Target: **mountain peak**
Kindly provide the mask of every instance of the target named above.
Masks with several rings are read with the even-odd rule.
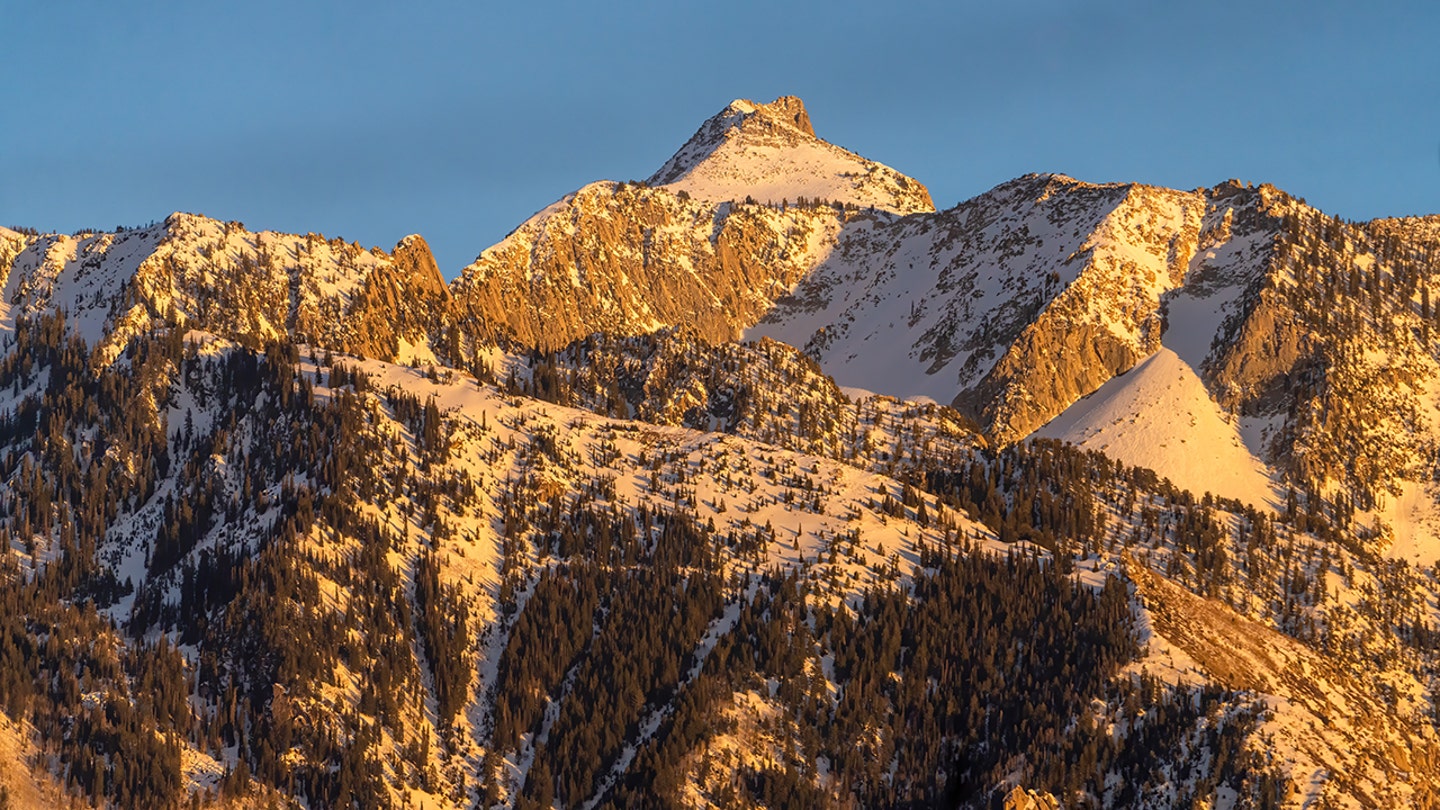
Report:
[[[750,99],[740,98],[735,99],[716,115],[706,121],[697,134],[718,132],[721,137],[728,137],[729,132],[742,130],[756,135],[761,129],[792,128],[811,138],[817,137],[802,99],[795,96],[782,96],[769,103],[758,103]]]
[[[805,198],[853,205],[904,214],[935,210],[927,189],[915,180],[817,137],[802,99],[784,95],[765,105],[738,98],[703,124],[689,140],[646,182],[715,202],[747,199],[773,204]]]
[[[765,117],[778,119],[811,137],[815,137],[815,133],[804,104],[800,98],[793,96],[783,96],[768,104],[756,105],[745,100],[738,100],[732,104],[740,103],[749,104],[753,109],[753,113]]]

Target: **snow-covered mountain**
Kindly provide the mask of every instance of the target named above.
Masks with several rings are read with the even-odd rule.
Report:
[[[1057,176],[1032,176],[1016,180],[942,213],[865,223],[844,233],[835,250],[749,331],[802,346],[844,385],[965,405],[1003,442],[1023,436],[1074,400],[1154,349],[1160,334],[1159,298],[1183,278],[1204,210],[1204,196],[1138,186],[1096,186]]]
[[[646,183],[712,202],[751,200],[774,205],[805,199],[880,210],[903,215],[935,210],[927,189],[916,180],[818,138],[801,99],[788,95],[766,105],[739,98],[706,122]]]
[[[738,100],[706,123],[645,185],[594,183],[539,213],[465,269],[452,289],[466,312],[530,345],[553,349],[595,331],[638,335],[674,325],[694,329],[705,339],[767,336],[803,348],[845,387],[959,405],[1002,442],[1019,439],[1159,347],[1165,319],[1161,300],[1193,277],[1259,273],[1279,219],[1244,214],[1277,193],[1229,186],[1187,193],[1137,185],[1093,185],[1054,175],[1022,177],[945,212],[936,212],[919,184],[817,139],[798,99],[782,98],[766,106]],[[896,188],[914,187],[922,196],[876,201]],[[846,182],[822,192],[815,183]],[[1199,252],[1201,235],[1215,242]],[[1240,210],[1240,225],[1226,224]]]
[[[818,139],[798,99],[735,103],[712,118],[646,183],[593,182],[536,214],[446,285],[420,236],[384,250],[179,214],[149,228],[69,235],[0,230],[0,752],[34,769],[0,768],[0,804],[505,807],[754,806],[1430,807],[1440,800],[1439,570],[1440,365],[1430,288],[1440,250],[1440,217],[1343,223],[1272,187],[1231,182],[1193,192],[1029,174],[940,212],[919,183]]]
[[[428,341],[428,331],[449,294],[427,244],[418,234],[404,238],[391,253],[321,236],[248,231],[239,222],[223,222],[194,214],[175,213],[157,225],[111,233],[26,235],[12,231],[0,234],[0,279],[4,279],[0,321],[12,333],[15,320],[63,311],[75,332],[107,362],[114,359],[132,339],[153,329],[177,325],[207,330],[259,343],[282,338],[331,346],[392,359],[405,353],[407,345]]]
[[[934,210],[927,189],[917,181],[816,138],[802,102],[789,96],[763,106],[739,99],[710,119],[646,184],[594,182],[539,212],[465,268],[452,287],[462,311],[527,344],[549,349],[598,331],[638,335],[668,326],[687,326],[711,341],[729,341],[766,314],[781,296],[810,273],[833,250],[842,232],[858,221]]]
[[[1002,446],[1032,434],[1113,379],[1167,350],[1204,386],[1188,386],[1186,411],[1214,428],[1175,437],[1180,444],[1230,446],[1224,490],[1268,503],[1284,488],[1358,490],[1362,509],[1378,508],[1390,523],[1424,527],[1432,522],[1426,508],[1389,509],[1425,484],[1424,460],[1437,438],[1427,421],[1436,354],[1415,331],[1430,315],[1421,308],[1432,270],[1423,264],[1434,238],[1434,218],[1343,224],[1275,188],[1231,181],[1209,189],[1180,191],[1133,184],[1091,184],[1056,175],[1023,176],[943,212],[924,205],[794,204],[805,182],[832,177],[828,169],[796,170],[818,146],[799,102],[782,98],[769,106],[738,101],[711,119],[646,186],[596,183],[540,213],[466,269],[452,289],[467,313],[526,344],[551,350],[594,331],[633,335],[682,326],[711,341],[770,338],[801,348],[844,388],[955,405]],[[1120,425],[1154,423],[1110,413],[1122,400],[1132,407],[1173,399],[1140,392],[1110,401],[1105,418],[1122,420],[1099,441],[1128,463],[1151,464],[1197,488],[1208,484],[1179,468],[1196,460],[1153,453],[1143,429],[1115,437]],[[1321,313],[1302,297],[1338,281],[1352,294],[1376,288],[1364,310]],[[1336,410],[1324,397],[1375,397],[1377,407]],[[1095,446],[1097,425],[1085,432],[1054,428],[1047,433]],[[733,203],[744,188],[769,188],[750,203]],[[1344,331],[1332,328],[1335,317],[1365,320]],[[1366,348],[1382,331],[1385,354]],[[727,187],[713,178],[745,178]]]

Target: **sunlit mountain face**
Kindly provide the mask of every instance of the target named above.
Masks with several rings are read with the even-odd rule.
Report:
[[[71,235],[0,229],[0,790],[0,807],[1010,807],[1436,807],[1440,774],[1436,695],[1440,347],[1433,296],[1440,218],[1344,222],[1272,186],[1233,181],[1190,191],[1028,174],[943,211],[918,180],[822,140],[799,98],[735,102],[710,119],[644,183],[591,182],[531,216],[463,269],[439,267],[419,235],[386,249],[178,213],[148,227]]]

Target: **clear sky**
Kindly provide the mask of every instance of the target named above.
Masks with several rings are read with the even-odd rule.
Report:
[[[243,222],[251,228],[320,233],[388,248],[409,232],[424,234],[448,277],[538,209],[593,179],[644,179],[730,99],[801,95],[819,135],[927,183],[939,207],[948,207],[1025,172],[1056,171],[1092,181],[1139,181],[1189,189],[1235,178],[1276,184],[1323,209],[1351,219],[1440,212],[1440,4],[1304,2],[839,2],[344,2],[3,2],[0,223],[61,231],[143,224],[180,209]]]

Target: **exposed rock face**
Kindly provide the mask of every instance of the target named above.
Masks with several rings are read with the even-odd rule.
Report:
[[[1256,413],[1275,404],[1287,386],[1287,379],[1306,350],[1302,345],[1306,340],[1285,297],[1277,294],[1273,286],[1277,255],[1276,246],[1285,212],[1296,203],[1273,189],[1248,190],[1236,184],[1225,184],[1212,191],[1198,257],[1181,295],[1191,298],[1219,295],[1231,297],[1218,328],[1211,327],[1209,352],[1202,357],[1195,351],[1190,362],[1203,365],[1205,378],[1223,406],[1235,412]],[[1213,256],[1237,244],[1247,248],[1230,254],[1229,261],[1207,261],[1205,256]]]
[[[410,235],[396,246],[390,263],[378,266],[366,278],[361,288],[354,296],[346,326],[348,333],[341,342],[347,350],[391,361],[403,354],[403,344],[420,344],[429,339],[437,324],[450,322],[450,293],[425,240],[417,235]]]
[[[832,243],[846,216],[829,206],[779,209],[751,204],[713,206],[666,189],[606,182],[589,185],[531,219],[465,270],[452,288],[469,325],[502,332],[525,344],[550,350],[597,331],[640,335],[668,325],[686,326],[709,341],[731,340],[768,310],[772,297],[785,291],[814,265],[816,253]]]
[[[801,132],[814,137],[815,133],[803,103],[798,97],[790,96],[783,96],[764,106],[769,112],[788,119],[789,123]]]
[[[1222,405],[1238,412],[1259,414],[1281,406],[1291,378],[1303,356],[1309,355],[1308,338],[1283,297],[1271,290],[1261,289],[1249,294],[1251,304],[1237,320],[1234,341],[1220,348],[1210,368],[1209,378],[1217,384]]]
[[[1028,790],[1020,786],[1016,786],[1004,796],[1003,805],[1004,810],[1058,810],[1059,806],[1058,800],[1052,795],[1048,793],[1039,793]]]
[[[878,191],[906,186],[893,172],[816,139],[800,100],[786,97],[766,106],[738,100],[708,122],[649,180],[661,188],[595,183],[541,212],[467,268],[453,288],[471,334],[507,334],[522,343],[550,350],[596,330],[638,335],[671,325],[690,328],[709,341],[766,335],[805,349],[844,385],[956,404],[972,413],[1002,442],[1018,439],[1158,348],[1164,321],[1161,296],[1180,285],[1195,255],[1208,196],[1133,185],[1095,185],[1049,175],[1023,177],[942,214],[930,213],[929,198],[875,202]],[[854,184],[836,205],[788,206],[834,167]],[[770,205],[717,203],[744,196]]]

